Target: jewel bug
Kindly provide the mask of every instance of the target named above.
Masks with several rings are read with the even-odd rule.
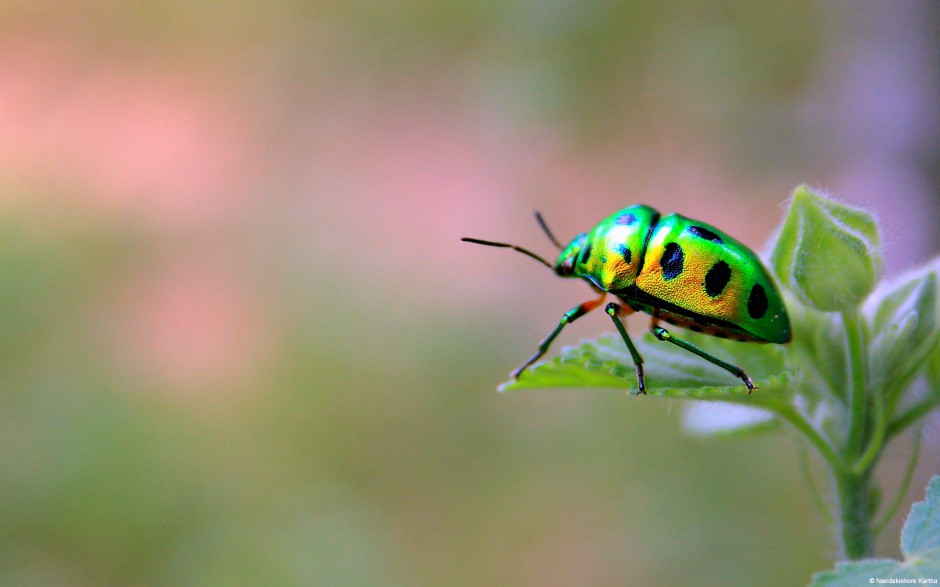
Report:
[[[659,325],[660,321],[712,336],[746,342],[783,344],[791,340],[790,322],[779,290],[755,253],[738,241],[711,225],[676,214],[662,215],[649,205],[633,205],[606,217],[588,233],[577,234],[565,247],[557,240],[537,211],[536,220],[549,239],[561,251],[553,264],[527,249],[512,244],[465,237],[463,241],[490,246],[514,249],[544,264],[561,277],[584,279],[599,296],[580,304],[564,314],[555,329],[539,344],[537,352],[511,374],[514,379],[546,353],[551,343],[566,325],[602,305],[609,294],[620,301],[606,304],[605,309],[627,347],[635,366],[639,393],[646,394],[643,360],[627,333],[620,317],[641,311],[651,316],[650,330],[657,340],[671,343],[708,361],[741,379],[750,394],[756,387],[742,368],[722,360],[675,336]]]

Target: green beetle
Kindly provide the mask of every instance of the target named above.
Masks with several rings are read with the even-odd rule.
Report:
[[[627,346],[636,368],[639,393],[646,394],[642,359],[626,331],[619,316],[639,311],[652,315],[650,330],[658,340],[669,342],[701,357],[740,378],[750,393],[756,388],[749,376],[739,367],[721,360],[659,327],[659,320],[700,333],[746,342],[783,344],[791,340],[790,323],[784,303],[778,289],[755,253],[738,241],[712,226],[677,214],[663,216],[651,206],[635,205],[623,209],[602,220],[588,234],[579,234],[566,246],[560,245],[538,212],[535,217],[549,239],[562,251],[553,265],[524,247],[466,237],[462,241],[491,246],[512,248],[542,262],[560,276],[585,279],[599,295],[565,313],[557,327],[541,342],[536,353],[511,375],[516,378],[543,355],[564,327],[602,304],[609,293],[623,302],[607,303],[606,310]]]

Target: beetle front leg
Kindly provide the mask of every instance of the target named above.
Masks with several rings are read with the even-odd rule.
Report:
[[[518,379],[522,372],[534,363],[544,355],[553,341],[567,324],[573,322],[585,314],[598,307],[604,300],[606,293],[602,292],[602,295],[598,299],[585,302],[573,308],[564,314],[555,329],[539,344],[537,352],[531,357],[520,367],[512,372],[511,375],[514,379]]]
[[[661,341],[669,342],[700,357],[725,370],[742,380],[748,390],[748,396],[757,388],[744,370],[737,366],[726,362],[689,343],[670,334],[666,329],[655,325],[650,327],[654,336]]]
[[[615,303],[608,303],[605,309],[607,313],[611,318],[625,343],[630,353],[636,369],[638,385],[638,394],[642,394],[646,395],[643,365],[643,359],[635,347],[618,315],[625,310],[623,307]]]

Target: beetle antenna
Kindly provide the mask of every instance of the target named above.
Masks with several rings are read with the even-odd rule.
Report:
[[[465,237],[460,240],[467,242],[489,246],[504,248],[510,248],[526,255],[538,261],[554,271],[555,269],[550,263],[538,255],[524,248],[512,244],[489,241],[467,237]]]
[[[560,250],[564,248],[559,242],[548,227],[539,211],[535,211],[535,217],[538,223],[542,229],[554,245]]]

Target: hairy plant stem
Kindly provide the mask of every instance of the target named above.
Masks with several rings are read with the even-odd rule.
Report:
[[[846,386],[849,392],[849,428],[843,455],[849,463],[861,453],[864,440],[868,402],[866,391],[866,367],[863,323],[859,316],[857,311],[847,311],[842,314],[848,352],[848,380]]]
[[[903,414],[899,416],[887,427],[886,434],[886,441],[891,439],[904,430],[932,411],[940,405],[940,395],[932,395],[932,396],[909,409]]]
[[[846,337],[848,356],[849,428],[841,454],[842,466],[832,469],[839,510],[840,534],[844,559],[853,560],[872,556],[874,542],[871,515],[871,472],[880,453],[885,430],[883,404],[873,405],[867,384],[867,372],[865,326],[857,311],[845,311],[842,316]],[[865,447],[865,437],[874,416],[876,430],[869,446]]]
[[[871,471],[869,470],[859,475],[849,471],[838,472],[834,474],[838,500],[840,529],[843,559],[855,560],[872,556],[874,541],[870,508],[871,500]]]
[[[840,471],[844,468],[844,464],[837,453],[824,438],[793,406],[785,405],[787,406],[774,406],[772,409],[782,420],[788,423],[804,436],[817,451],[822,459],[826,462],[834,474]]]

